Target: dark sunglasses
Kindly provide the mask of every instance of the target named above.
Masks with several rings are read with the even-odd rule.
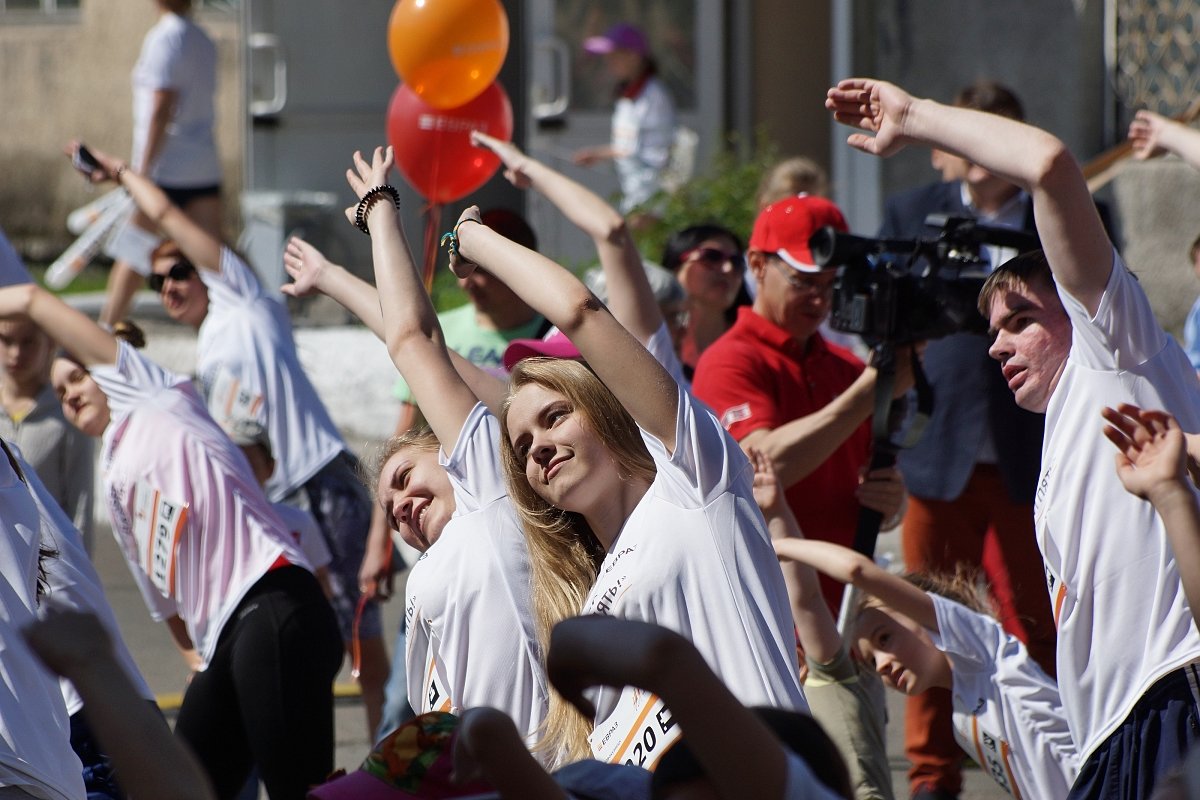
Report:
[[[153,273],[147,279],[149,288],[156,293],[161,293],[167,279],[177,282],[187,281],[196,273],[196,269],[189,261],[181,259],[173,264],[165,274]]]
[[[741,255],[736,252],[731,252],[711,247],[698,247],[684,253],[681,257],[680,262],[699,261],[711,266],[719,266],[728,261],[737,267],[741,260]]]

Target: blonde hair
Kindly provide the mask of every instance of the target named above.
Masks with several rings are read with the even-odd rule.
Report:
[[[814,161],[806,157],[798,156],[780,161],[767,172],[760,183],[756,196],[757,209],[761,210],[767,206],[782,199],[804,193],[824,197],[828,191],[828,180],[826,172]]]
[[[537,494],[527,480],[524,465],[512,446],[507,420],[513,398],[522,387],[533,383],[563,395],[580,418],[581,424],[598,437],[610,453],[623,478],[653,481],[657,471],[634,420],[611,392],[587,366],[576,361],[546,358],[528,358],[518,363],[510,375],[510,392],[501,409],[501,463],[508,491],[523,526],[530,557],[536,627],[543,647],[548,646],[550,631],[557,622],[578,615],[594,583],[605,552],[581,514],[554,507]],[[566,763],[590,756],[587,739],[592,724],[554,691],[539,742],[534,749],[548,754],[555,763]]]

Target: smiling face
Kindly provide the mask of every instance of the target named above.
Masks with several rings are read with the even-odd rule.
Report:
[[[51,383],[60,400],[65,418],[78,429],[89,436],[98,437],[102,435],[110,420],[110,412],[106,396],[87,370],[79,364],[64,358],[58,358],[53,362],[51,370]]]
[[[194,268],[188,272],[187,277],[180,279],[170,277],[171,269],[181,262],[181,256],[176,252],[169,251],[155,257],[152,264],[152,272],[164,278],[160,294],[160,299],[167,314],[175,321],[197,328],[202,324],[208,312],[209,298],[207,288]]]
[[[933,687],[949,687],[953,684],[948,657],[933,644],[928,632],[908,617],[890,609],[871,607],[862,612],[857,625],[858,647],[863,656],[875,665],[875,669],[886,685],[907,695],[919,694]]]
[[[676,275],[688,296],[689,302],[694,306],[721,311],[728,309],[735,300],[742,283],[741,255],[735,243],[725,237],[715,237],[703,241],[695,247],[683,254]]]
[[[1044,413],[1064,369],[1071,346],[1071,324],[1055,290],[1039,278],[1030,283],[998,288],[991,299],[989,322],[994,339],[988,354],[1000,362],[1004,377],[1020,408],[1037,413]]]
[[[517,460],[523,467],[526,480],[537,495],[555,507],[589,516],[615,496],[621,480],[613,455],[600,438],[585,423],[584,416],[565,395],[537,383],[527,383],[515,391],[509,404],[507,418],[508,436]]]
[[[52,341],[32,321],[25,317],[0,320],[0,362],[8,378],[19,386],[32,388],[44,385],[52,350]]]
[[[389,457],[382,467],[377,488],[377,498],[385,513],[385,518],[390,528],[398,532],[404,541],[422,553],[437,541],[456,508],[453,490],[446,472],[439,463],[437,452],[406,446]]]

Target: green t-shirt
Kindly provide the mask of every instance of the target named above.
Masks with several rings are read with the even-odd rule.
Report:
[[[509,342],[515,339],[537,338],[545,325],[544,319],[538,314],[531,321],[521,326],[504,330],[484,330],[477,325],[474,305],[469,303],[441,313],[438,317],[447,346],[474,364],[488,370],[503,373],[503,355]],[[402,378],[398,378],[392,394],[403,403],[412,403],[411,393],[407,384]]]

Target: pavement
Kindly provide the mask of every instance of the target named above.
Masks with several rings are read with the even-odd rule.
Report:
[[[395,373],[384,346],[361,326],[297,326],[295,336],[300,357],[318,392],[352,449],[370,466],[380,443],[393,431],[399,406],[390,395]],[[94,560],[126,640],[153,691],[164,701],[174,701],[184,689],[187,671],[164,627],[152,621],[110,531],[104,510],[99,510]],[[191,374],[195,364],[195,336],[190,330],[164,320],[156,297],[143,292],[135,303],[133,316],[147,331],[147,356],[176,372]],[[369,751],[370,743],[361,704],[353,690],[347,665],[336,681],[345,696],[337,701],[335,718],[337,746],[334,765],[353,771]],[[894,692],[888,692],[888,749],[897,799],[907,797],[906,762],[903,753],[903,698]],[[962,800],[996,800],[1009,796],[977,768],[968,768]],[[399,597],[384,605],[384,628],[390,649],[403,612],[403,572],[396,581]],[[898,535],[892,531],[881,536],[878,551],[897,565],[900,561]],[[73,304],[94,314],[99,309],[100,297],[84,295],[72,298]],[[411,564],[416,554],[408,548],[406,558]]]

